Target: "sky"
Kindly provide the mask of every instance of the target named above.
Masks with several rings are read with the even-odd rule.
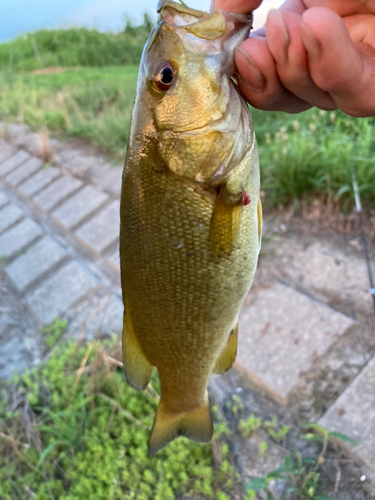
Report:
[[[27,32],[45,28],[59,28],[75,26],[84,26],[102,31],[108,30],[115,31],[123,29],[125,14],[135,23],[142,21],[143,15],[146,11],[155,18],[157,0],[19,0],[0,0],[0,42],[12,39]],[[256,11],[255,20],[255,28],[262,26],[269,8],[277,7],[281,4],[282,0],[264,0],[260,9]],[[210,0],[188,0],[188,6],[208,11],[210,4]]]

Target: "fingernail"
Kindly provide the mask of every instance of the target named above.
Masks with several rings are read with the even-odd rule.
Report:
[[[261,92],[265,88],[266,84],[266,78],[260,71],[253,60],[248,52],[244,50],[240,47],[235,48],[235,59],[239,59],[242,60],[241,69],[241,75],[239,72],[237,77],[242,86],[249,90],[253,92]],[[246,80],[243,80],[245,76]]]
[[[315,61],[320,59],[321,55],[321,51],[322,49],[321,44],[319,41],[312,33],[307,27],[301,19],[300,25],[301,27],[301,34],[302,40],[308,53],[309,59]]]
[[[290,44],[290,38],[287,30],[285,25],[283,17],[280,11],[276,9],[271,9],[268,14],[268,19],[278,26],[282,33],[286,44]]]

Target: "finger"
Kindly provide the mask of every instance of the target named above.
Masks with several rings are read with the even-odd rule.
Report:
[[[285,12],[283,14],[279,11],[274,9],[269,12],[266,24],[266,33],[268,46],[276,64],[277,73],[283,86],[302,100],[320,108],[328,110],[336,109],[337,107],[329,93],[322,90],[314,83],[309,73],[307,54],[301,36],[301,16],[294,13]]]
[[[302,15],[302,14],[306,9],[306,7],[302,0],[287,0],[281,5],[282,6],[278,9],[283,12],[291,12]]]
[[[244,96],[252,106],[264,110],[280,110],[292,113],[296,113],[308,109],[311,105],[301,100],[286,89],[281,83],[278,77],[274,61],[264,38],[254,37],[243,42],[236,51],[235,60],[238,71],[238,76],[237,78],[239,87]]]
[[[248,14],[252,12],[260,6],[263,0],[212,0],[211,5],[211,10],[220,9],[229,12],[239,13],[244,14]]]
[[[360,46],[360,51],[369,57],[375,57],[375,16],[371,14],[360,14],[345,17],[343,20],[348,31],[351,39],[356,44],[357,50]]]
[[[263,0],[212,0],[211,5],[211,10],[219,9],[230,12],[234,12],[244,14],[248,14],[252,12],[260,6]],[[302,0],[287,0],[280,8],[281,10],[292,11],[301,14],[306,8]]]
[[[320,7],[308,9],[302,16],[302,26],[301,35],[308,54],[309,67],[311,76],[316,85],[323,90],[329,92],[338,107],[351,116],[360,117],[375,115],[375,60],[364,55],[358,51],[351,39],[342,18],[330,10]]]

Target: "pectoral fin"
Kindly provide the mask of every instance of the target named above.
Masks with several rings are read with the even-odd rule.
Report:
[[[262,205],[260,196],[259,196],[257,208],[258,226],[258,230],[259,244],[261,243],[262,233],[263,224],[262,215]]]
[[[165,404],[162,399],[158,407],[148,444],[148,450],[151,455],[155,454],[178,436],[184,436],[194,441],[201,442],[207,442],[212,438],[213,430],[213,425],[208,403],[208,397],[206,394],[206,399],[202,405],[188,412],[184,412],[176,414],[169,412]]]
[[[209,239],[209,247],[211,252],[216,256],[224,256],[230,254],[236,241],[238,235],[243,207],[243,198],[242,193],[236,195],[232,195],[226,191],[226,187],[223,187],[220,192],[215,205],[210,224]]]
[[[138,341],[134,333],[129,314],[124,314],[124,322],[122,338],[123,342],[123,358],[125,375],[130,385],[137,390],[144,390],[147,386],[150,380],[152,373],[154,367],[149,362],[143,353]]]
[[[227,344],[221,352],[215,363],[212,373],[217,374],[221,374],[227,372],[232,366],[236,358],[237,351],[238,335],[238,323],[233,329],[230,334]]]

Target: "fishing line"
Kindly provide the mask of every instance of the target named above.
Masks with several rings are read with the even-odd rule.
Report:
[[[372,296],[374,311],[375,315],[375,289],[370,260],[370,257],[368,248],[367,239],[365,234],[363,221],[362,208],[359,190],[355,173],[354,169],[352,169],[352,178],[353,186],[356,208],[359,218],[360,226],[361,237],[364,250],[369,280],[370,286],[370,292]]]

